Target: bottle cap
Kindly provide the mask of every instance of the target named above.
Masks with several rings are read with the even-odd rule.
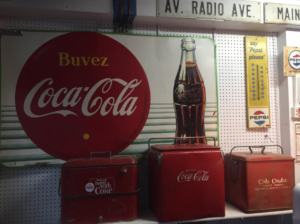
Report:
[[[184,49],[188,51],[192,51],[196,49],[195,40],[191,38],[186,38],[181,40],[182,42],[182,49]]]

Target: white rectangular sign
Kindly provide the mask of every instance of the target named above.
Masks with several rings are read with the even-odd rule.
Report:
[[[175,137],[176,129],[176,117],[174,107],[174,91],[175,81],[181,64],[182,54],[186,55],[182,49],[183,37],[167,37],[132,35],[102,34],[124,46],[139,62],[146,75],[150,87],[151,101],[149,114],[145,124],[138,136],[122,153],[127,155],[147,152],[149,138]],[[68,34],[64,32],[25,32],[21,36],[1,36],[1,114],[0,165],[10,167],[39,166],[44,165],[63,164],[64,160],[59,160],[42,150],[27,133],[18,113],[16,101],[16,95],[17,85],[20,75],[28,60],[42,46],[50,41]],[[203,110],[205,134],[216,138],[218,145],[218,108],[217,87],[216,64],[215,58],[216,46],[210,38],[190,38],[190,41],[194,41],[194,53],[190,54],[196,62],[188,61],[182,70],[186,76],[197,67],[197,71],[201,76],[205,87],[206,105]],[[194,88],[185,92],[176,87],[183,99],[193,96],[198,97]],[[120,79],[125,79],[124,66],[119,65],[117,74]],[[90,72],[81,72],[83,78],[77,86],[84,85],[82,80],[90,80]],[[153,143],[164,143],[173,144],[174,140],[158,140]],[[109,60],[113,61],[117,55],[114,48]],[[35,79],[27,79],[29,83],[40,83]],[[67,77],[72,76],[74,81],[74,74],[66,72]],[[60,66],[58,62],[54,60],[56,68]],[[213,141],[208,139],[208,144],[213,145]],[[86,69],[80,61],[79,63],[82,69]],[[122,56],[123,60],[127,63],[128,59]],[[73,83],[66,79],[66,83]],[[48,76],[54,79],[52,74]],[[60,83],[56,79],[54,83]],[[43,141],[48,145],[49,141]],[[52,107],[51,102],[47,105]],[[76,107],[67,106],[72,109]],[[94,115],[99,117],[100,113]],[[102,128],[101,123],[98,130]],[[73,53],[71,55],[81,55]],[[112,73],[102,73],[112,75]],[[99,79],[104,78],[99,75]],[[182,107],[188,108],[184,104]],[[69,131],[68,136],[72,136]],[[116,136],[115,132],[111,135]],[[83,136],[81,139],[86,140]]]
[[[282,4],[268,3],[264,3],[265,21],[265,23],[285,24],[289,24],[300,25],[300,5],[292,5]]]
[[[234,0],[225,1],[219,0],[215,1],[183,0],[157,0],[157,16],[164,17],[194,18],[207,19],[228,20],[235,21],[252,22],[259,23],[261,19],[261,6],[260,2],[256,1],[232,1]]]

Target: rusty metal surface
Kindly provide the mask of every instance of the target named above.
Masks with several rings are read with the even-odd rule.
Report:
[[[242,160],[238,157],[245,157],[239,153],[233,153],[231,172],[232,170],[232,177],[230,181],[230,155],[225,155],[225,190],[226,200],[246,212],[261,212],[275,210],[292,209],[292,199],[293,189],[295,185],[294,174],[294,162],[292,157],[288,160],[281,160],[281,157],[287,157],[279,154],[271,160],[267,156],[262,154],[260,161],[252,162],[248,160]],[[248,152],[244,152],[244,154],[249,154]],[[256,160],[258,159],[258,155],[256,155]]]

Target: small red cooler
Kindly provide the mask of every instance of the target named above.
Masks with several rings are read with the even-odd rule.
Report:
[[[69,223],[76,224],[92,224],[104,222],[128,221],[136,219],[138,214],[138,183],[137,176],[138,168],[135,160],[128,156],[120,156],[118,157],[106,158],[100,157],[85,159],[72,159],[65,163],[61,170],[61,224]]]
[[[292,203],[293,189],[295,185],[294,174],[294,160],[291,156],[267,152],[265,152],[265,146],[245,146],[251,151],[233,152],[234,148],[243,148],[241,147],[234,147],[229,154],[225,154],[225,184],[226,200],[235,205],[245,212],[262,212],[274,210],[292,209]],[[252,148],[262,147],[262,152],[253,152]],[[282,154],[283,152],[281,146],[275,146],[280,147]]]
[[[149,167],[149,192],[150,208],[159,222],[171,222],[176,221],[197,219],[211,217],[221,217],[225,216],[225,203],[224,180],[224,165],[221,152],[219,147],[202,144],[180,144],[176,145],[164,144],[154,145],[150,146],[150,141],[156,139],[149,139],[149,153],[148,157]]]

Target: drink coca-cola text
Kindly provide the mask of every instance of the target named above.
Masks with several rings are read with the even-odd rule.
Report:
[[[74,87],[70,89],[63,87],[56,91],[51,87],[46,87],[47,85],[51,86],[54,82],[52,78],[46,78],[34,86],[28,94],[24,102],[24,110],[27,116],[34,118],[42,117],[54,114],[60,114],[64,116],[71,115],[79,116],[71,110],[55,110],[59,106],[71,108],[81,103],[81,111],[84,116],[92,116],[98,112],[101,116],[105,116],[111,111],[114,117],[118,115],[122,116],[126,115],[129,116],[134,112],[136,108],[135,104],[139,97],[131,97],[130,95],[134,90],[143,80],[138,81],[137,79],[127,82],[121,79],[114,79],[106,78],[99,81],[92,87]],[[40,95],[37,103],[39,108],[43,108],[50,104],[54,110],[46,114],[34,114],[31,110],[33,99],[40,89],[45,89],[41,95]],[[101,94],[109,94],[112,85],[119,85],[120,83],[123,88],[116,99],[112,96],[105,99],[101,96],[95,96],[96,90],[101,89]],[[79,96],[82,91],[87,92],[84,98],[80,97]],[[57,100],[63,96],[64,96],[63,100],[59,102]]]
[[[109,178],[101,179],[90,179],[90,182],[86,184],[85,189],[87,192],[91,192],[95,190],[95,194],[108,194],[113,192],[114,190],[114,182],[115,182],[114,178],[110,177]]]

